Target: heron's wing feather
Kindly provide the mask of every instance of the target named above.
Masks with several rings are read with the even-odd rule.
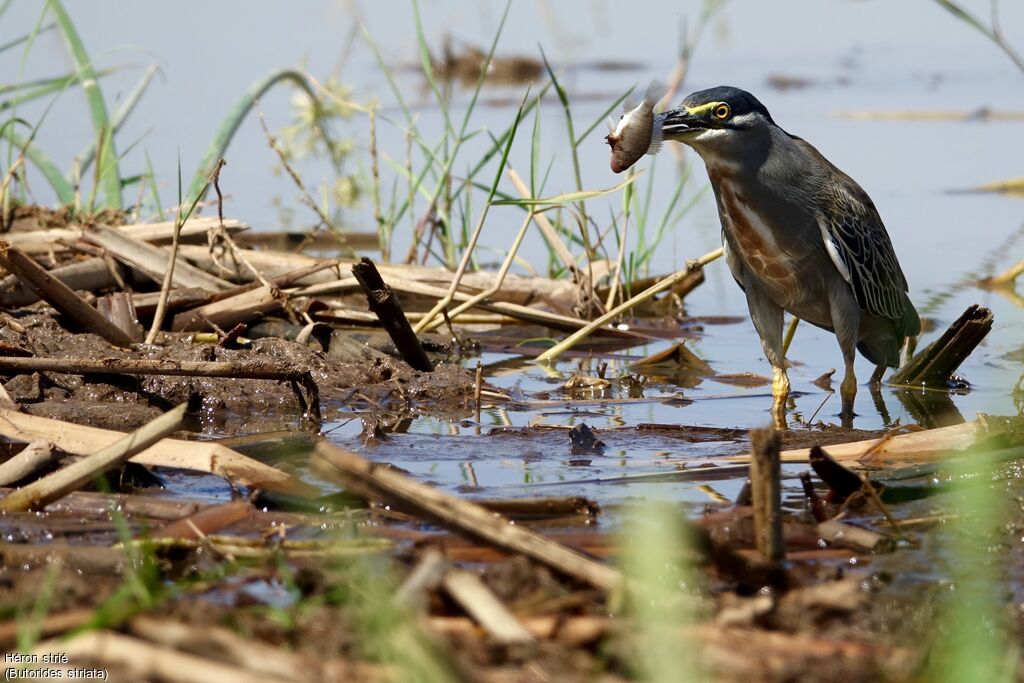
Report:
[[[829,200],[823,203],[827,208],[818,221],[827,252],[845,280],[851,284],[861,309],[875,315],[895,319],[902,319],[907,284],[882,221],[871,201],[859,186],[846,187],[844,183],[836,183],[831,189]]]

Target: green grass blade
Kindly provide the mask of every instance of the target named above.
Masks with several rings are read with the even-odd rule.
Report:
[[[432,59],[427,44],[422,24],[418,0],[413,0],[412,4],[416,31],[418,50],[423,73],[436,100],[439,109],[443,117],[448,134],[455,136],[455,132],[449,116],[448,103],[438,85],[435,77]]]
[[[566,193],[550,197],[536,198],[526,198],[510,200],[498,200],[493,203],[499,205],[532,206],[554,206],[580,202],[605,196],[612,194],[632,184],[640,174],[627,178],[615,186],[603,190],[579,191]]]
[[[112,121],[112,129],[115,134],[119,131],[138,103],[159,69],[154,65],[150,65],[140,80],[114,113]],[[91,142],[87,147],[80,152],[77,156],[80,172],[84,172],[92,163],[95,159],[97,149],[95,143]]]
[[[303,73],[293,69],[283,69],[272,72],[252,85],[238,101],[225,118],[211,143],[210,143],[189,187],[188,196],[200,201],[209,188],[208,179],[229,145],[234,135],[255,104],[263,95],[277,84],[283,82],[290,82],[305,91],[308,96],[316,100],[316,92]]]
[[[8,140],[12,147],[24,152],[27,161],[31,162],[42,174],[56,195],[58,202],[62,205],[70,205],[74,203],[74,187],[66,180],[62,171],[54,162],[34,145],[31,137],[24,138],[14,133],[13,118],[0,127],[0,137]]]
[[[0,44],[0,53],[28,42],[33,39],[33,34],[26,34],[10,41],[6,43]],[[35,35],[39,35],[56,27],[55,24],[48,24],[35,32]],[[0,5],[0,17],[12,1],[8,0],[2,5]]]
[[[108,208],[119,209],[123,207],[121,193],[122,188],[118,158],[112,136],[103,132],[112,130],[106,104],[99,85],[98,76],[87,53],[79,35],[70,17],[59,0],[49,0],[48,6],[55,19],[65,43],[78,71],[78,79],[87,100],[95,132],[98,139],[102,141],[103,148],[100,153],[102,158],[115,161],[109,167],[109,171],[102,174],[98,180],[103,189],[104,203]]]

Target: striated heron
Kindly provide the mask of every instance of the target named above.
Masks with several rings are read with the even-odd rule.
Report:
[[[773,371],[773,415],[782,422],[790,385],[783,358],[783,311],[836,334],[846,370],[841,386],[843,424],[851,423],[857,386],[854,370],[855,348],[877,367],[870,381],[876,388],[886,367],[897,367],[905,340],[920,333],[920,319],[907,294],[908,286],[878,211],[865,191],[807,142],[782,130],[757,98],[740,89],[722,86],[689,94],[680,107],[660,115],[655,122],[665,140],[679,141],[693,148],[704,160],[716,200],[722,226],[724,254],[732,274],[745,293],[752,320]]]

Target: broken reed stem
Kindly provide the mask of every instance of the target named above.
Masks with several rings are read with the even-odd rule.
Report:
[[[510,523],[504,518],[475,503],[452,496],[400,473],[377,465],[354,453],[322,441],[315,447],[313,459],[328,466],[345,481],[353,482],[359,490],[392,501],[398,501],[413,511],[461,534],[484,542],[506,552],[523,555],[561,573],[605,591],[615,590],[623,583],[623,576],[619,571],[545,537],[537,532]]]
[[[723,249],[719,248],[702,256],[697,260],[688,262],[684,268],[658,282],[647,289],[597,318],[558,344],[538,356],[536,361],[547,361],[555,359],[603,326],[631,308],[646,301],[662,291],[670,288],[692,274],[723,255]]]
[[[52,444],[44,440],[37,440],[32,442],[21,451],[0,465],[0,486],[6,486],[21,480],[38,471],[55,460],[56,458]]]
[[[487,633],[493,641],[503,646],[532,644],[536,641],[533,636],[483,582],[477,575],[464,570],[450,569],[444,576],[442,583],[445,590]]]
[[[564,266],[571,272],[576,272],[578,268],[576,261],[550,221],[544,213],[536,213],[535,219],[538,227],[548,245],[555,253]],[[532,193],[519,174],[510,166],[507,173],[512,183],[523,198],[532,199]]]
[[[432,373],[434,367],[404,313],[399,300],[393,289],[386,284],[372,260],[364,256],[359,263],[352,265],[352,273],[363,288],[370,308],[377,316],[387,332],[403,360],[416,370]]]
[[[780,456],[781,438],[779,432],[771,428],[751,429],[750,436],[752,454],[750,469],[756,547],[769,562],[777,562],[784,559],[785,549],[782,532],[781,499],[781,471]]]
[[[482,386],[483,370],[481,362],[477,361],[475,376],[474,396],[475,406],[475,417],[478,424],[481,418],[481,406]]]
[[[160,296],[151,326],[145,339],[145,344],[150,345],[154,344],[166,316],[168,300],[173,279],[174,270],[177,258],[181,229],[186,219],[182,221],[181,206],[178,210],[178,217],[175,222],[172,238],[172,242],[168,265],[161,285]],[[219,163],[217,169],[219,170]]]
[[[76,462],[11,493],[0,501],[0,510],[13,511],[37,510],[73,491],[106,472],[120,466],[133,456],[178,429],[183,421],[188,404],[183,403],[151,421],[139,429],[125,436],[109,446]]]
[[[109,321],[97,310],[61,281],[51,275],[30,257],[19,249],[6,242],[0,241],[0,266],[17,277],[23,283],[62,314],[66,315],[85,330],[97,334],[113,345],[126,348],[131,347],[134,342],[128,334]]]
[[[1024,261],[1023,259],[1002,273],[982,281],[982,284],[989,286],[1004,286],[1012,284],[1024,271]]]
[[[449,317],[454,317],[470,309],[478,303],[487,299],[497,293],[501,288],[517,253],[523,241],[530,224],[537,215],[533,211],[529,211],[506,256],[491,286],[485,290],[471,297],[448,312]],[[441,325],[442,321],[436,320],[422,327],[422,331],[431,331]]]

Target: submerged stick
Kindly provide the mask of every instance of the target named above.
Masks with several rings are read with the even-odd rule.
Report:
[[[546,361],[553,360],[589,336],[595,331],[614,319],[624,312],[649,299],[662,291],[670,288],[723,255],[723,249],[720,248],[706,254],[698,259],[687,263],[685,267],[597,318],[558,344],[549,349],[537,357],[537,361]]]
[[[363,257],[360,263],[352,264],[352,272],[364,290],[369,306],[381,322],[402,358],[414,369],[425,372],[432,372],[434,367],[404,313],[399,300],[393,289],[385,283],[375,265],[371,259]]]
[[[374,464],[356,454],[325,442],[320,442],[314,451],[314,458],[330,466],[344,479],[355,482],[360,489],[388,499],[396,499],[423,515],[435,520],[459,533],[485,542],[507,552],[522,554],[554,570],[606,591],[612,591],[622,583],[623,577],[616,569],[593,560],[528,529],[512,525],[504,518],[474,503],[454,497],[402,474]]]
[[[780,453],[781,437],[775,429],[769,428],[751,429],[750,437],[752,453],[750,468],[751,491],[753,504],[755,541],[757,548],[767,561],[776,562],[783,560],[785,555],[782,527],[781,504],[781,476]]]
[[[127,348],[132,346],[133,341],[129,335],[112,323],[65,284],[52,276],[41,266],[25,253],[6,242],[0,242],[0,266],[16,276],[62,314],[66,315],[85,330],[97,334],[115,346]]]
[[[11,511],[22,511],[32,509],[39,509],[73,491],[106,472],[122,465],[135,455],[181,427],[188,404],[182,403],[107,447],[51,474],[11,493],[0,501],[0,510]]]

